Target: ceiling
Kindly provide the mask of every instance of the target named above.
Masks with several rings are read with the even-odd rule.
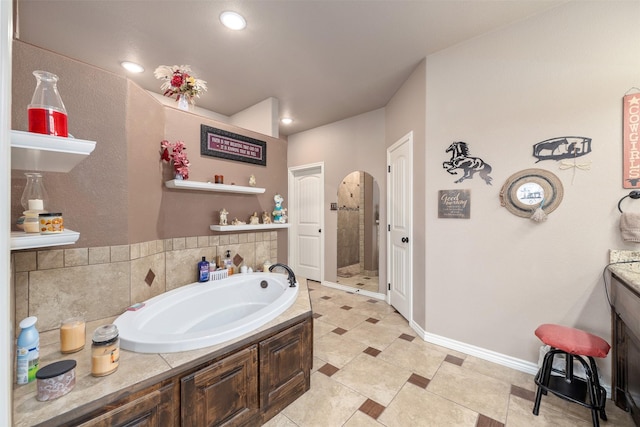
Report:
[[[207,81],[208,91],[195,101],[198,106],[226,115],[232,115],[270,97],[279,99],[281,116],[291,116],[295,123],[280,127],[280,135],[288,135],[384,107],[418,64],[428,55],[562,4],[568,0],[282,0],[208,1],[202,0],[17,0],[17,39],[127,77],[146,89],[160,93],[160,83],[152,74],[158,65],[190,65],[195,76]],[[248,22],[244,31],[233,31],[221,26],[218,17],[225,9],[241,13]],[[130,74],[120,67],[120,61],[133,61],[145,67],[144,74]]]

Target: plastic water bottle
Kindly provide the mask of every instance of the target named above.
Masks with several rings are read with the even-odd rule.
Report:
[[[21,329],[17,342],[17,361],[16,365],[17,373],[17,384],[26,384],[34,380],[39,367],[39,334],[35,327],[38,317],[32,316],[22,320],[19,325]]]

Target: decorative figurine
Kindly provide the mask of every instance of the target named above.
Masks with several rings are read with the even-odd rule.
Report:
[[[271,218],[268,212],[264,211],[262,215],[262,223],[265,224],[271,224],[272,222]]]
[[[233,222],[232,220],[232,225],[236,226],[239,225],[246,225],[246,222],[241,221],[236,218],[234,218]]]
[[[254,175],[251,175],[249,179],[249,186],[254,187],[256,186],[256,179]]]
[[[283,204],[284,199],[279,193],[274,196],[275,207],[273,213],[273,223],[286,223],[287,218],[286,211],[287,209],[282,207],[282,202]]]
[[[258,225],[259,223],[259,218],[256,211],[251,216],[249,220],[249,224],[252,225]]]
[[[220,218],[219,225],[224,226],[228,225],[227,220],[228,211],[225,211],[227,210],[223,208],[220,212]]]

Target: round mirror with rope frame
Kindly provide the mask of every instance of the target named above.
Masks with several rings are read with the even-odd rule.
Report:
[[[513,214],[521,217],[530,218],[536,209],[541,208],[548,214],[556,209],[561,203],[563,196],[563,187],[559,178],[552,173],[546,170],[533,168],[523,170],[515,173],[506,180],[500,191],[500,204]]]

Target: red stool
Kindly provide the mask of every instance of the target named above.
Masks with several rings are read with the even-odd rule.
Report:
[[[599,337],[577,329],[553,324],[543,324],[536,329],[535,334],[542,342],[552,348],[545,356],[542,365],[535,378],[535,382],[538,386],[533,411],[533,415],[538,415],[542,396],[549,391],[561,398],[590,408],[594,427],[599,427],[599,415],[605,422],[607,419],[605,409],[606,391],[599,383],[598,372],[594,357],[605,358],[610,350],[610,346],[606,341]],[[565,361],[565,368],[560,372],[562,376],[551,375],[553,368],[553,360],[556,355],[564,355]],[[584,368],[586,379],[574,377],[573,373],[574,359],[578,361]]]

